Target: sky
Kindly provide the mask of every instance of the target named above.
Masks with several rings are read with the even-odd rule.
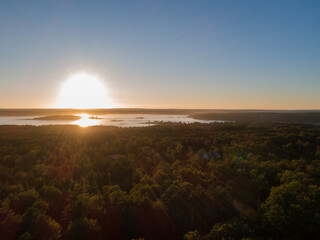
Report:
[[[38,0],[0,0],[0,108],[48,108],[55,107],[64,84],[70,76],[82,72],[98,77],[106,89],[109,101],[106,106],[116,107],[157,108],[253,109],[320,109],[320,1],[270,0],[233,1],[227,0],[179,0],[157,1],[143,0],[114,1],[86,0]]]

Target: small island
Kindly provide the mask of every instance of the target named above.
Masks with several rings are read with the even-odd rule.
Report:
[[[125,120],[114,119],[112,120],[110,121],[112,122],[123,122]]]
[[[83,117],[80,116],[72,115],[50,115],[48,116],[36,117],[32,119],[29,120],[42,120],[47,121],[51,120],[62,121],[74,121],[79,120]]]

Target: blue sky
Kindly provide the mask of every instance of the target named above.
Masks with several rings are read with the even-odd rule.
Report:
[[[1,0],[0,5],[0,107],[53,107],[63,82],[72,74],[83,71],[99,76],[108,88],[109,96],[117,107],[180,108],[246,108],[281,109],[320,109],[320,1],[227,1],[181,1],[95,1],[48,1],[13,1]]]

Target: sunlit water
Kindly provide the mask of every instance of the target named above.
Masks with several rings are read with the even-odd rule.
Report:
[[[106,115],[94,116],[86,114],[76,115],[81,117],[81,119],[75,121],[69,120],[33,120],[33,118],[40,116],[9,116],[11,117],[3,116],[0,117],[0,125],[32,125],[36,126],[45,125],[64,125],[68,124],[73,125],[78,125],[82,127],[95,126],[100,125],[107,126],[130,127],[144,127],[151,126],[157,124],[154,122],[172,122],[193,123],[197,122],[201,123],[224,122],[212,120],[208,121],[202,120],[198,120],[191,118],[186,115],[166,115],[144,114],[110,114]],[[90,117],[96,117],[95,119],[91,119]]]

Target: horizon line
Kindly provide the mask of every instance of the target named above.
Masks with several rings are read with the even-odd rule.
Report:
[[[283,108],[279,109],[265,108],[157,108],[131,107],[127,107],[119,108],[121,107],[109,108],[49,108],[40,107],[30,108],[23,108],[19,107],[15,108],[0,108],[0,112],[2,110],[136,110],[187,110],[195,110],[212,111],[223,110],[244,111],[320,111],[320,108],[308,108],[300,109],[302,108],[292,109],[287,109]]]

